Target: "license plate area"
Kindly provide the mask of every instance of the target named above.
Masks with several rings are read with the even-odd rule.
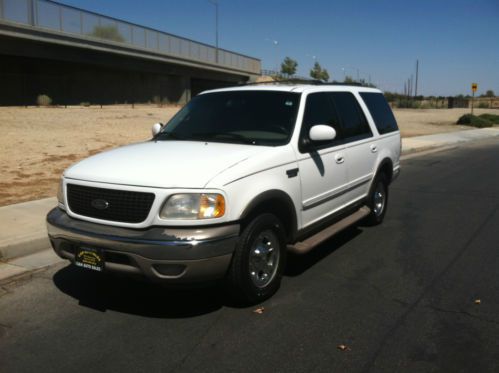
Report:
[[[75,259],[75,265],[79,267],[99,272],[103,271],[105,267],[104,252],[102,249],[96,248],[81,247],[76,250]]]

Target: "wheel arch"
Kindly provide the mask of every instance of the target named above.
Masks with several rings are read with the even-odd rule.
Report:
[[[393,163],[391,159],[387,157],[382,160],[378,165],[376,172],[375,171],[374,180],[380,173],[384,173],[387,177],[388,181],[389,184],[391,182],[393,175]]]
[[[285,192],[281,190],[268,190],[256,196],[247,204],[242,213],[240,219],[243,226],[249,223],[250,220],[258,214],[267,212],[276,215],[283,225],[288,242],[292,240],[296,235],[298,222],[297,215],[292,198]]]

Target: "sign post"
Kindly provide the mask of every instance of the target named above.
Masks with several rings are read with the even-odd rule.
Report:
[[[474,102],[474,95],[477,90],[478,84],[476,83],[472,83],[471,87],[472,91],[472,96],[471,109],[471,113],[473,116]]]

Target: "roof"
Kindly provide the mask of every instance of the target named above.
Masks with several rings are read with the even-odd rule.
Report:
[[[371,92],[382,93],[382,91],[376,88],[350,85],[328,84],[315,85],[309,84],[296,84],[292,85],[284,84],[269,84],[267,85],[264,84],[260,85],[246,85],[210,90],[203,92],[200,94],[220,92],[243,91],[271,91],[292,92],[301,93],[322,92],[326,91],[331,92],[337,91],[360,92]]]

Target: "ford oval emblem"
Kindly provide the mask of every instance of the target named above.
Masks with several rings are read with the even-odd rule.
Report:
[[[110,205],[109,202],[103,199],[95,199],[91,201],[91,206],[99,210],[103,210],[107,209]]]

